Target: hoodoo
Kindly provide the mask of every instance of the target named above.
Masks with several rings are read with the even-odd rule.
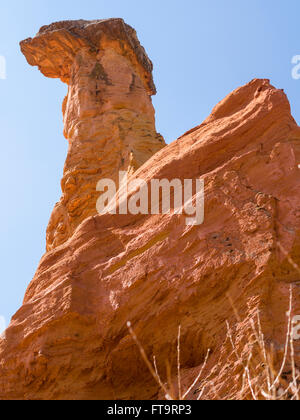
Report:
[[[88,217],[96,214],[96,202],[97,198],[96,185],[101,178],[110,178],[118,184],[119,171],[126,171],[131,174],[165,145],[163,138],[155,131],[155,118],[151,98],[156,92],[152,76],[153,65],[138,40],[135,31],[121,19],[110,19],[91,21],[65,21],[42,27],[36,37],[21,42],[21,49],[29,64],[36,66],[46,77],[59,78],[68,85],[68,94],[63,102],[64,134],[70,143],[62,181],[62,198],[53,211],[47,231],[47,247],[48,251],[65,242],[74,232],[80,223]]]

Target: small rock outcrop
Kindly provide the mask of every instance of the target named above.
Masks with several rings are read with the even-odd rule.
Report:
[[[138,40],[135,31],[121,19],[110,19],[93,21],[67,21],[55,23],[41,28],[36,37],[21,42],[21,49],[29,64],[37,67],[46,77],[59,78],[68,85],[68,94],[63,102],[64,134],[70,143],[62,181],[62,198],[53,211],[47,231],[47,252],[69,239],[79,224],[88,217],[96,214],[97,182],[102,178],[111,178],[118,185],[119,171],[132,173],[165,145],[163,138],[155,131],[155,118],[151,98],[156,92],[152,76],[153,65]]]
[[[64,198],[54,213],[48,238],[48,248],[26,293],[23,305],[13,318],[0,344],[0,399],[157,399],[162,397],[161,389],[149,372],[127,327],[129,320],[150,361],[155,356],[162,381],[177,384],[177,366],[178,328],[181,324],[181,385],[185,391],[203,368],[203,379],[191,388],[187,398],[196,399],[202,388],[202,399],[241,399],[251,397],[249,381],[253,388],[262,390],[260,379],[266,370],[257,350],[251,344],[251,322],[257,325],[258,312],[267,350],[272,352],[272,362],[277,370],[284,355],[290,288],[293,292],[293,315],[300,314],[299,283],[300,247],[300,129],[291,115],[289,102],[284,92],[273,87],[268,80],[255,80],[233,92],[216,106],[206,121],[160,151],[162,144],[154,128],[154,115],[149,96],[154,93],[150,63],[138,43],[134,32],[120,20],[99,22],[64,22],[44,28],[36,38],[22,43],[22,49],[30,64],[38,65],[45,75],[60,78],[69,84],[69,94],[64,106],[66,136],[71,140],[63,184]],[[100,173],[111,176],[122,167],[131,172],[136,169],[131,178],[143,178],[149,185],[153,179],[203,179],[205,183],[205,220],[201,226],[187,226],[185,216],[180,214],[148,215],[94,215],[94,180]],[[299,342],[295,340],[295,365],[300,369]],[[284,380],[288,380],[292,370],[287,366]],[[247,360],[250,380],[244,376]],[[156,154],[137,169],[157,149]],[[131,149],[137,166],[133,165]],[[204,362],[210,348],[210,357]]]

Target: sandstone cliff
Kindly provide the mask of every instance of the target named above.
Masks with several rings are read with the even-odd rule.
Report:
[[[291,115],[289,103],[283,91],[275,89],[267,80],[255,80],[235,91],[217,105],[207,120],[150,158],[133,176],[143,178],[149,184],[153,178],[205,179],[205,222],[200,226],[187,226],[184,215],[95,215],[86,194],[87,211],[73,217],[68,202],[63,201],[55,212],[71,221],[65,235],[51,234],[48,240],[49,251],[42,259],[35,276],[27,290],[23,305],[13,318],[0,345],[0,398],[40,399],[155,399],[162,396],[160,388],[151,376],[126,325],[130,321],[150,360],[155,356],[162,381],[177,382],[177,334],[181,324],[181,369],[182,387],[187,388],[203,365],[209,348],[211,353],[203,373],[205,380],[194,384],[188,396],[196,399],[202,386],[202,398],[248,398],[250,390],[242,368],[253,351],[250,368],[253,389],[257,388],[266,366],[256,358],[258,352],[251,344],[251,319],[257,325],[258,310],[267,350],[272,349],[273,365],[278,368],[283,356],[286,331],[286,312],[289,306],[289,289],[293,290],[293,314],[300,314],[299,284],[300,246],[300,201],[299,196],[300,130]],[[30,64],[37,64],[46,76],[59,77],[71,85],[65,110],[66,133],[71,142],[66,168],[68,179],[83,159],[84,169],[76,179],[76,188],[66,196],[82,196],[91,171],[99,169],[114,174],[120,162],[118,153],[124,151],[128,170],[131,166],[126,140],[120,142],[122,130],[117,129],[115,118],[132,119],[132,113],[141,119],[130,131],[136,150],[142,149],[140,163],[149,156],[144,149],[146,136],[152,153],[162,147],[154,129],[153,110],[148,96],[153,92],[149,63],[137,44],[134,33],[128,30],[133,39],[124,41],[125,48],[130,48],[128,55],[114,45],[125,38],[122,21],[99,23],[62,23],[42,29],[38,37],[23,43],[22,48]],[[94,143],[83,139],[108,138],[106,130],[114,132],[114,149],[107,143],[107,154],[117,150],[115,157],[105,155],[96,164]],[[99,83],[102,97],[119,104],[116,110],[109,101],[108,111],[98,115],[94,86]],[[89,52],[87,45],[97,43],[103,32],[105,41],[99,52]],[[295,362],[300,369],[299,343],[295,341]],[[226,329],[227,321],[235,342],[234,351]],[[286,365],[284,380],[290,381],[291,366]],[[101,69],[99,79],[89,77],[95,68]],[[129,93],[134,68],[136,89]],[[57,231],[55,214],[50,231]],[[119,65],[122,69],[122,82],[118,83]],[[74,61],[74,47],[81,58]],[[101,66],[97,67],[96,56],[100,59]],[[131,99],[131,95],[138,95],[138,100]]]

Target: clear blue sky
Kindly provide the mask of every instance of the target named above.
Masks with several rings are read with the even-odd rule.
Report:
[[[61,104],[67,88],[58,80],[45,79],[36,68],[29,67],[19,50],[19,41],[35,34],[41,26],[58,20],[75,19],[97,19],[113,17],[121,17],[136,29],[139,37],[155,66],[155,77],[158,93],[154,100],[157,116],[157,127],[169,143],[207,117],[213,106],[234,89],[256,77],[269,78],[274,85],[285,90],[290,100],[294,117],[300,123],[300,80],[293,80],[291,58],[300,53],[300,4],[299,0],[125,0],[11,0],[1,2],[0,55],[5,56],[7,64],[7,80],[0,80],[0,126],[2,159],[0,169],[1,194],[0,221],[1,236],[0,245],[1,270],[0,291],[0,314],[8,320],[21,305],[25,290],[32,278],[45,248],[45,233],[50,214],[55,203],[60,197],[60,181],[68,144],[62,134]]]

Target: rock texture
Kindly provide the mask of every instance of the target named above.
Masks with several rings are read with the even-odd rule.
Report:
[[[126,171],[131,174],[165,145],[164,140],[155,130],[155,120],[151,97],[156,91],[152,76],[152,64],[138,40],[135,31],[121,19],[110,19],[93,21],[65,21],[42,27],[36,37],[21,42],[21,49],[29,64],[37,66],[46,77],[59,78],[68,85],[68,94],[63,102],[64,134],[70,143],[62,181],[62,198],[53,211],[47,231],[47,252],[63,243],[72,235],[79,224],[88,217],[96,214],[96,202],[97,198],[96,185],[100,178],[109,178],[117,182],[119,178],[119,171]]]
[[[212,352],[204,372],[206,384],[202,398],[248,398],[249,388],[241,395],[242,365],[237,357],[247,359],[249,352],[249,321],[255,320],[258,309],[267,347],[273,349],[274,365],[278,364],[283,354],[290,285],[294,293],[293,314],[300,314],[299,275],[296,264],[300,265],[300,170],[300,130],[291,115],[289,103],[283,91],[275,89],[267,80],[254,80],[232,93],[217,106],[206,121],[157,153],[132,176],[143,178],[149,183],[153,178],[186,179],[203,178],[205,182],[205,222],[200,226],[187,226],[185,215],[93,215],[85,218],[69,239],[47,253],[42,259],[35,276],[27,290],[23,305],[13,318],[0,344],[0,399],[158,399],[162,392],[149,373],[125,324],[130,321],[149,358],[156,356],[158,369],[164,382],[169,377],[177,384],[177,333],[181,324],[181,366],[182,386],[186,389],[203,365],[208,349]],[[47,75],[59,75],[52,65],[51,52],[43,49],[42,70]],[[225,329],[227,320],[236,341],[236,353],[232,348]],[[257,381],[265,368],[258,361],[254,367]],[[51,27],[41,32],[41,39],[54,36]],[[197,398],[200,384],[196,383],[188,397]],[[296,363],[300,368],[299,343],[295,342]],[[89,67],[88,74],[94,65],[89,56],[81,62]],[[99,125],[96,114],[90,128],[94,133]],[[80,104],[73,100],[73,114],[80,112]],[[37,40],[24,42],[23,49],[41,42]],[[59,66],[62,79],[68,78],[66,69]],[[77,185],[84,189],[85,178],[77,178]],[[115,50],[110,50],[109,54],[115,64]],[[106,70],[114,85],[113,72]],[[139,86],[146,102],[145,87]],[[70,24],[62,23],[55,26],[65,28]],[[107,59],[103,67],[107,69],[111,61]],[[62,35],[65,41],[67,32],[64,28]],[[34,59],[27,53],[30,63]]]

